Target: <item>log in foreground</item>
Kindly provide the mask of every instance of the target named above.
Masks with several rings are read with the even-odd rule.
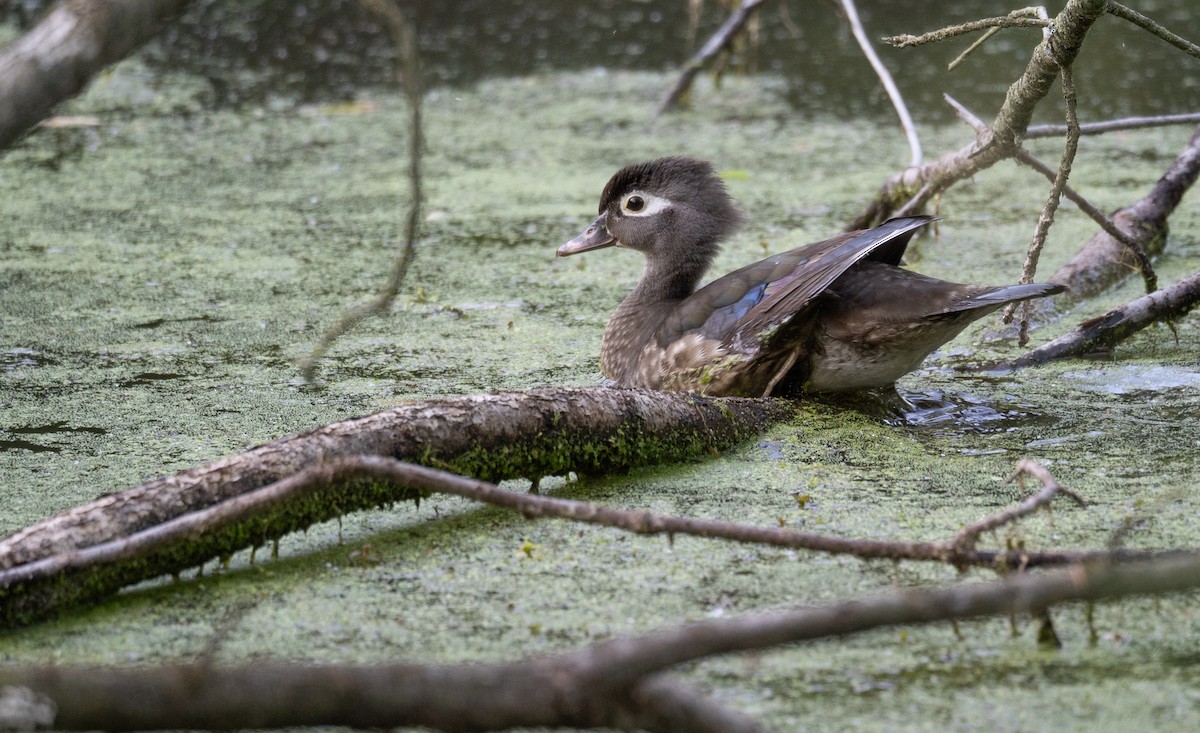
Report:
[[[593,388],[492,394],[410,404],[283,438],[184,472],[103,497],[39,522],[0,541],[0,569],[7,569],[114,540],[212,506],[283,479],[307,467],[351,456],[388,456],[489,481],[567,473],[604,474],[707,455],[738,443],[792,412],[788,402],[705,397],[689,394]],[[198,566],[355,510],[382,506],[419,496],[411,490],[359,478],[192,539],[135,561],[65,572],[52,578],[0,586],[0,629],[44,619],[46,612],[99,600],[132,583]]]
[[[154,669],[40,668],[1,668],[0,682],[5,695],[22,695],[31,724],[63,730],[245,729],[329,725],[375,728],[422,726],[443,730],[477,731],[527,727],[610,727],[658,730],[709,730],[713,727],[646,725],[636,706],[644,686],[658,683],[663,670],[715,655],[766,649],[783,644],[853,634],[881,627],[1036,612],[1069,601],[1096,601],[1134,595],[1179,592],[1200,586],[1200,556],[1192,553],[1177,558],[1126,564],[1093,563],[1036,575],[1020,574],[995,582],[967,584],[932,590],[892,591],[823,607],[751,614],[737,618],[709,620],[635,637],[614,639],[560,655],[497,664],[349,666],[319,666],[264,663],[232,668],[170,666]]]

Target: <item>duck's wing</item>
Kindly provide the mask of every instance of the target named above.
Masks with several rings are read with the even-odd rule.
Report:
[[[741,342],[788,320],[806,308],[850,267],[867,257],[898,263],[913,232],[934,219],[928,216],[916,216],[891,220],[874,229],[848,233],[765,259],[735,271],[704,286],[678,306],[663,323],[657,334],[661,347],[689,332],[738,348]]]

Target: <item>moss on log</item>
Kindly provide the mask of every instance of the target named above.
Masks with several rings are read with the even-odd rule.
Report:
[[[379,455],[444,469],[488,481],[558,475],[571,471],[589,474],[606,474],[712,454],[753,436],[771,422],[791,414],[788,402],[704,397],[696,395],[596,388],[493,394],[411,404],[286,437],[212,463],[98,499],[32,525],[0,541],[0,628],[29,624],[65,608],[96,602],[131,584],[201,565],[349,512],[417,498],[411,489],[357,479],[281,504],[236,523],[140,557],[117,557],[88,567],[67,569],[49,576],[22,573],[22,566],[130,535],[274,483],[306,467],[353,455]]]

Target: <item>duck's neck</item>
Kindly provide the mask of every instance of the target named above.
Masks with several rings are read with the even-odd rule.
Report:
[[[622,384],[638,383],[635,377],[643,350],[663,322],[679,304],[694,292],[699,281],[708,267],[708,261],[698,261],[687,263],[667,263],[657,259],[648,259],[642,276],[634,290],[624,299],[610,318],[604,333],[601,352],[601,368],[606,376]]]

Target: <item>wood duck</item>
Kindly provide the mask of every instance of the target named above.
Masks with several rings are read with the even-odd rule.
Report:
[[[608,182],[601,195],[598,217],[579,235],[556,250],[559,257],[615,245],[641,251],[647,259],[642,278],[609,319],[602,341],[601,371],[620,386],[744,396],[793,395],[804,392],[838,392],[886,386],[918,366],[925,357],[976,320],[1012,302],[1055,294],[1065,288],[1048,283],[989,287],[959,284],[927,277],[898,267],[913,232],[934,220],[930,216],[895,218],[874,229],[847,233],[750,264],[696,289],[724,239],[739,226],[743,218],[708,162],[684,157],[668,157],[623,167]]]

